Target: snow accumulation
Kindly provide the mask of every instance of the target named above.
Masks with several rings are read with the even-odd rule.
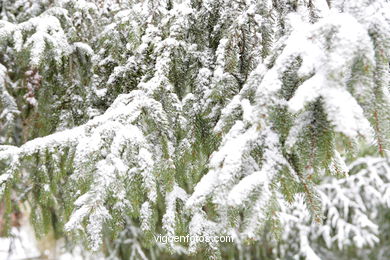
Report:
[[[182,223],[191,236],[226,234],[234,236],[237,247],[243,247],[247,241],[258,240],[264,224],[283,230],[280,245],[288,252],[287,240],[298,252],[295,257],[317,260],[321,257],[312,242],[319,238],[329,248],[344,249],[352,245],[357,248],[372,247],[380,241],[379,208],[390,208],[390,166],[387,158],[364,157],[347,164],[339,142],[350,142],[352,146],[364,141],[381,146],[388,129],[386,105],[390,104],[388,65],[390,54],[390,13],[387,1],[332,1],[332,9],[326,0],[295,1],[297,6],[287,1],[222,1],[216,6],[214,1],[200,1],[198,9],[189,1],[165,1],[157,5],[152,1],[142,1],[129,7],[115,9],[119,3],[59,0],[58,6],[18,23],[0,20],[0,50],[7,52],[1,60],[0,71],[0,143],[8,144],[25,105],[40,112],[38,92],[53,90],[44,84],[45,62],[58,65],[58,70],[84,69],[86,60],[90,61],[86,79],[92,86],[77,78],[66,81],[62,71],[49,86],[54,88],[63,81],[71,104],[81,103],[93,96],[98,102],[83,110],[89,119],[68,130],[65,123],[57,128],[66,130],[30,140],[19,146],[0,145],[0,196],[7,193],[7,189],[25,167],[24,163],[34,157],[59,164],[64,156],[71,158],[71,172],[69,182],[77,184],[90,181],[82,188],[75,188],[74,209],[64,227],[67,232],[84,231],[92,251],[99,251],[103,243],[105,224],[120,217],[133,233],[141,233],[146,237],[156,231],[156,221],[167,235],[174,236]],[[42,251],[28,224],[19,228],[12,228],[11,238],[0,238],[0,259],[13,248],[12,258],[34,257]],[[174,253],[196,254],[202,246],[192,240],[186,248],[171,241],[167,247]],[[85,252],[76,246],[75,253],[61,253],[58,259],[100,259],[102,255]],[[94,15],[110,22],[95,35],[92,26]],[[133,257],[147,258],[135,238],[131,243]],[[14,56],[26,57],[24,67],[13,71]],[[27,81],[22,106],[15,93],[21,92],[18,81]],[[220,245],[211,241],[206,250],[217,251]],[[140,186],[137,194],[129,196],[131,185]],[[311,4],[315,4],[316,15],[308,14]],[[50,193],[51,186],[44,182],[43,191]],[[130,210],[137,222],[134,226],[129,216]],[[76,88],[84,94],[68,94]],[[25,183],[31,186],[31,181],[27,175]],[[324,222],[320,225],[313,223],[313,219]],[[46,173],[50,167],[42,166],[42,171]],[[58,117],[66,122],[66,114]],[[326,171],[336,176],[325,176]]]

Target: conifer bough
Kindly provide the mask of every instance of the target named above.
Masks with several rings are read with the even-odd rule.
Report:
[[[161,257],[167,252],[173,255],[195,255],[205,253],[207,257],[237,259],[249,255],[260,257],[250,246],[268,241],[275,257],[300,256],[318,260],[322,252],[308,241],[310,231],[320,227],[327,248],[351,246],[349,237],[359,249],[379,242],[377,225],[372,221],[365,225],[363,219],[376,219],[370,212],[348,195],[350,179],[369,178],[365,172],[374,172],[378,178],[369,180],[374,190],[385,192],[384,198],[377,197],[371,208],[388,206],[388,176],[369,166],[376,160],[390,173],[386,159],[359,159],[365,146],[371,155],[386,157],[390,131],[389,61],[390,53],[390,3],[385,0],[305,0],[299,1],[147,0],[143,1],[5,0],[0,5],[0,190],[5,223],[10,224],[10,215],[24,205],[31,206],[31,221],[38,237],[53,231],[56,237],[75,237],[93,251],[102,251],[108,257],[143,259]],[[153,238],[155,234],[203,236],[231,235],[235,242],[229,245],[198,242],[157,244]],[[342,180],[356,164],[363,169]],[[298,246],[288,248],[285,243],[299,238]],[[303,214],[302,221],[287,216]],[[270,257],[265,244],[262,257]],[[363,196],[355,189],[351,194]],[[300,236],[291,238],[298,229]],[[275,247],[276,242],[286,247]]]

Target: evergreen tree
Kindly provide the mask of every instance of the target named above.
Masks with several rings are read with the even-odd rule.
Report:
[[[390,136],[389,60],[390,56],[390,3],[385,0],[236,0],[146,0],[142,1],[78,0],[3,0],[0,7],[0,191],[3,219],[0,223],[3,235],[10,235],[13,213],[30,206],[30,219],[38,238],[53,233],[55,239],[65,238],[66,249],[71,251],[81,240],[84,247],[112,259],[161,259],[189,255],[211,259],[267,259],[303,257],[314,259],[349,256],[365,258],[376,257],[386,259],[386,237],[377,227],[388,229],[389,186],[390,170],[387,159]],[[233,236],[234,244],[198,241],[159,243],[153,238],[157,235]]]

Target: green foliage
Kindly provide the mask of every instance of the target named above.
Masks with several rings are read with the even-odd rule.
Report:
[[[80,240],[84,248],[101,252],[109,259],[177,259],[190,257],[194,259],[258,259],[311,258],[326,251],[315,248],[325,246],[337,255],[343,245],[351,256],[376,239],[375,231],[354,221],[353,213],[360,218],[369,214],[357,206],[343,216],[340,204],[329,203],[330,198],[338,199],[336,190],[349,191],[348,166],[365,155],[385,156],[390,141],[389,51],[390,47],[389,14],[378,10],[389,6],[383,1],[335,1],[322,6],[315,1],[74,1],[21,1],[7,0],[0,4],[0,187],[2,221],[1,235],[9,235],[13,214],[28,204],[31,209],[30,218],[39,239],[53,233],[55,239],[66,238],[66,246],[72,250]],[[155,236],[160,235],[234,235],[233,244],[189,242],[156,243]],[[350,225],[356,245],[328,242],[311,234],[313,228],[307,218],[324,228],[321,234],[329,234]],[[382,207],[378,223],[387,228],[387,209],[382,201],[371,208]],[[360,170],[373,171],[373,166],[363,166]],[[360,241],[361,232],[367,232],[366,240]],[[328,180],[334,180],[336,186],[328,187]],[[359,171],[356,178],[369,178]],[[384,187],[371,183],[378,191]],[[339,225],[332,224],[336,214]]]

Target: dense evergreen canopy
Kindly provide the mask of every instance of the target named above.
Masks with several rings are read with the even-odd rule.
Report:
[[[111,259],[170,259],[186,255],[207,259],[332,259],[346,257],[388,259],[390,252],[386,232],[389,228],[390,184],[390,166],[387,159],[390,137],[389,61],[390,57],[390,3],[386,0],[76,0],[3,0],[0,4],[0,161],[1,231],[3,236],[9,235],[16,212],[28,213],[37,237],[44,239],[51,233],[69,252],[81,241],[85,250],[96,251]],[[156,234],[203,236],[229,235],[235,243],[156,243]]]

